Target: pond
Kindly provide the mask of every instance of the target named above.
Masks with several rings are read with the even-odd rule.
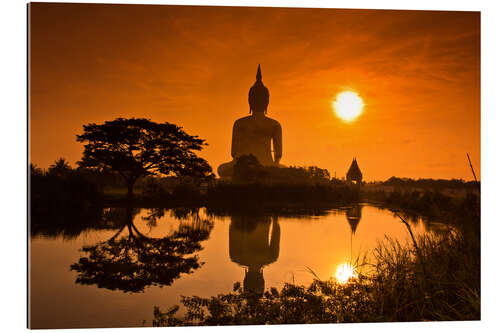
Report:
[[[30,239],[30,297],[29,302],[31,328],[81,328],[151,326],[153,317],[153,307],[157,305],[163,310],[180,303],[181,295],[207,297],[231,291],[235,282],[240,282],[246,290],[259,291],[272,287],[281,288],[285,283],[310,284],[315,274],[322,279],[337,279],[341,281],[349,276],[348,263],[369,252],[387,236],[405,243],[410,240],[406,227],[391,211],[368,205],[340,208],[311,213],[262,214],[244,213],[232,214],[211,212],[206,209],[143,209],[109,208],[104,210],[99,225],[69,234],[63,230],[37,231]],[[444,226],[412,218],[412,229],[415,234],[439,231]]]

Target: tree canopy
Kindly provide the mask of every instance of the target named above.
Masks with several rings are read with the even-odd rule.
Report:
[[[91,123],[83,126],[84,131],[82,135],[77,135],[77,141],[85,143],[82,160],[78,163],[80,167],[96,168],[101,169],[107,167],[111,168],[120,174],[125,180],[130,194],[135,183],[140,177],[159,174],[166,175],[189,176],[199,178],[207,177],[212,175],[212,169],[206,161],[195,154],[208,144],[197,136],[188,135],[180,126],[166,122],[162,123],[156,123],[144,118],[117,119],[100,124]]]

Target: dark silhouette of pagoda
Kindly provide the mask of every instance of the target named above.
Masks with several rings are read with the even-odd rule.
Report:
[[[357,162],[356,158],[354,158],[349,169],[347,173],[346,178],[349,183],[353,183],[357,185],[361,185],[362,181],[362,174]]]

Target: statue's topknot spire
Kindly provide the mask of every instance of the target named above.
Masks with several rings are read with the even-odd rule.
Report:
[[[256,80],[252,87],[250,89],[248,99],[249,104],[250,108],[250,112],[255,111],[262,111],[266,113],[269,102],[269,91],[264,85],[262,81],[262,76],[260,64],[259,64],[257,69]]]
[[[257,82],[258,81],[262,81],[262,77],[260,64],[259,63],[256,77]]]

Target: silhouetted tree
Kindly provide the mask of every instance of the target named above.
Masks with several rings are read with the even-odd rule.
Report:
[[[197,178],[212,176],[212,170],[206,161],[196,155],[194,151],[200,151],[206,144],[204,140],[187,134],[181,127],[167,122],[163,123],[156,123],[146,119],[130,119],[118,118],[112,121],[107,121],[103,124],[93,124],[83,125],[84,133],[77,136],[77,142],[86,142],[82,159],[78,164],[82,167],[100,168],[109,167],[119,173],[125,180],[128,192],[127,197],[132,198],[134,185],[139,178],[149,175],[156,175],[161,174],[166,175],[189,176]]]
[[[43,176],[43,171],[42,169],[37,167],[36,164],[30,163],[30,175],[33,176]]]
[[[328,170],[326,169],[322,169],[316,166],[312,166],[308,167],[307,172],[309,176],[312,180],[323,181],[329,181],[330,179],[330,174]]]
[[[65,159],[61,157],[55,161],[54,160],[54,164],[50,165],[48,171],[49,175],[60,176],[64,176],[70,173],[72,170],[71,166],[69,164]]]
[[[251,154],[249,155],[243,155],[237,158],[234,168],[233,178],[232,180],[237,183],[249,183],[257,181],[263,174],[263,168],[256,157]]]

